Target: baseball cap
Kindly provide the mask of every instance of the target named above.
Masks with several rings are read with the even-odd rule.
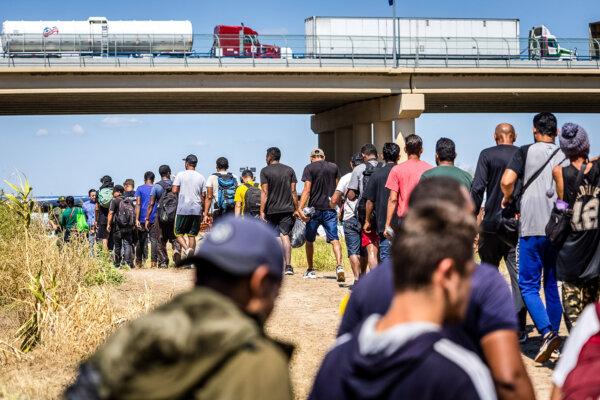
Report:
[[[281,279],[283,275],[283,255],[280,243],[274,230],[264,223],[254,218],[244,219],[228,216],[219,220],[207,235],[193,257],[183,260],[181,264],[195,263],[197,268],[202,268],[201,261],[208,261],[225,272],[235,275],[251,275],[260,265],[265,265],[273,276]]]
[[[311,157],[325,157],[325,154],[323,150],[319,148],[314,148],[311,153]]]
[[[185,161],[187,163],[191,165],[196,165],[198,162],[198,160],[196,156],[197,155],[191,154],[182,160]]]

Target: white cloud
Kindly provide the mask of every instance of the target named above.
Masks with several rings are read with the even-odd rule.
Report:
[[[85,134],[85,129],[79,124],[74,124],[71,130],[73,134],[77,136],[81,136]]]
[[[108,116],[103,119],[102,122],[105,127],[113,128],[122,127],[126,127],[134,125],[142,124],[142,121],[136,118],[132,117]]]
[[[39,128],[35,134],[35,135],[39,137],[48,136],[49,133],[48,130],[44,128]]]
[[[195,143],[195,146],[200,147],[206,147],[209,145],[205,142],[203,141],[199,141]]]

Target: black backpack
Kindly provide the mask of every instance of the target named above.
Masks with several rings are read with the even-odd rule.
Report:
[[[130,197],[125,197],[120,200],[116,218],[117,224],[120,228],[132,228],[135,224],[135,209],[133,203],[134,199]]]
[[[248,188],[245,194],[244,199],[244,208],[243,210],[244,216],[251,216],[255,217],[260,214],[261,196],[261,191],[259,188],[258,184],[251,185],[247,183],[243,184]]]
[[[366,167],[363,173],[362,187],[362,191],[359,195],[359,199],[356,208],[356,215],[361,225],[365,224],[366,218],[366,203],[367,201],[366,196],[363,195],[366,189],[370,179],[374,172],[378,169],[382,168],[385,165],[381,162],[378,162],[376,166],[373,165],[369,162],[365,162]],[[374,215],[372,215],[372,219],[374,219]]]
[[[164,224],[173,223],[175,220],[178,202],[178,195],[172,192],[172,185],[162,180],[157,183],[165,190],[161,197],[158,203],[157,211],[158,215],[159,223]]]

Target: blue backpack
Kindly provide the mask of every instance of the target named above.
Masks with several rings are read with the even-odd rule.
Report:
[[[217,176],[218,182],[217,208],[222,211],[228,211],[235,208],[235,201],[234,203],[235,192],[237,188],[237,181],[231,173],[224,174],[226,175],[218,174],[213,174]]]

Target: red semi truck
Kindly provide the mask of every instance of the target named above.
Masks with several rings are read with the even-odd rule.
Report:
[[[258,33],[254,30],[243,25],[235,26],[217,25],[214,29],[214,39],[211,53],[215,57],[242,57],[265,58],[281,58],[281,51],[280,47],[273,45],[261,44],[258,38]]]

